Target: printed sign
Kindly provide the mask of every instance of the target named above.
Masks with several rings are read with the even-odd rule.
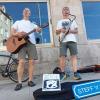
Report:
[[[76,99],[80,99],[86,97],[95,95],[100,94],[100,80],[96,81],[88,82],[82,84],[74,85],[72,86],[74,94]]]
[[[42,87],[42,91],[60,91],[61,89],[60,79],[60,75],[58,74],[43,74],[43,80]]]

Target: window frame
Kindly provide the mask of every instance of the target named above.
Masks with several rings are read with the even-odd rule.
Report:
[[[89,39],[87,38],[87,34],[86,29],[84,16],[82,3],[85,2],[100,2],[100,0],[81,0],[81,4],[82,8],[83,18],[84,28],[86,35],[86,36],[88,43],[100,43],[100,39]]]

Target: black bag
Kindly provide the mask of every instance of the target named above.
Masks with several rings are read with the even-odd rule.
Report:
[[[61,69],[58,67],[57,67],[53,70],[53,74],[60,74],[61,73]]]
[[[64,82],[66,83],[62,83],[61,86],[61,91],[42,91],[42,88],[39,89],[33,92],[33,97],[34,95],[35,100],[72,100],[74,97],[71,87],[73,87],[71,85],[75,83],[69,82]]]
[[[79,84],[91,81],[94,81],[92,80],[84,80],[86,81],[72,82],[67,82],[61,83],[61,91],[42,91],[42,88],[38,89],[37,90],[33,92],[33,97],[34,95],[35,100],[70,100],[74,99],[74,95],[72,90],[72,86],[76,84]]]

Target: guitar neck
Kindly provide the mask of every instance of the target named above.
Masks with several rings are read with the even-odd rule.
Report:
[[[36,29],[33,29],[33,30],[27,33],[26,36],[27,36],[32,33],[36,31]]]
[[[25,35],[25,37],[34,32],[36,32],[36,29],[34,29],[32,30]],[[43,28],[44,28],[48,26],[50,24],[47,23],[38,27]]]

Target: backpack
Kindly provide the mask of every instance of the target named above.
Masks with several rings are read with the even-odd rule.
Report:
[[[57,67],[53,70],[53,74],[60,74],[61,73],[61,69],[58,67]]]

